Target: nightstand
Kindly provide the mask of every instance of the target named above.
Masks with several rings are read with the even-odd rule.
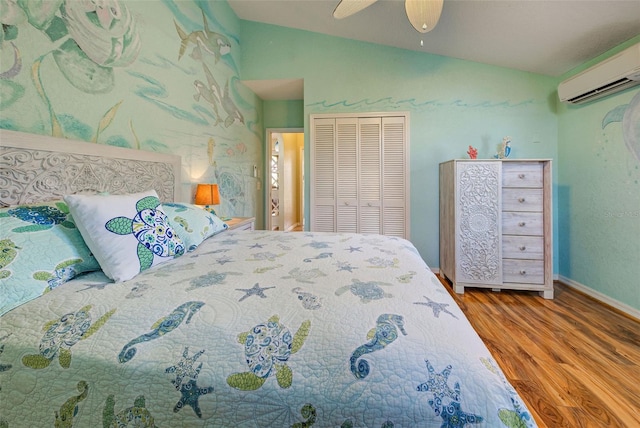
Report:
[[[255,230],[255,217],[234,217],[224,222],[228,225],[228,230]]]

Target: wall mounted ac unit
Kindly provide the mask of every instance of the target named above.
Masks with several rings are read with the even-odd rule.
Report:
[[[600,98],[633,86],[640,84],[640,42],[560,83],[558,87],[558,94],[560,101],[572,104],[580,104]]]

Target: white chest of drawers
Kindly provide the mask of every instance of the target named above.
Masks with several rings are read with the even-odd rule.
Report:
[[[452,160],[440,164],[440,273],[451,281],[456,292],[463,293],[465,287],[487,287],[495,290],[506,289],[537,290],[544,298],[553,299],[552,216],[551,160]]]

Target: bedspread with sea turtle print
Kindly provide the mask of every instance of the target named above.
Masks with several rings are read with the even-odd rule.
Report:
[[[533,418],[457,305],[407,240],[376,235],[250,231],[226,231],[207,240],[194,251],[168,263],[149,269],[128,282],[112,283],[100,271],[84,275],[6,313],[0,319],[0,427],[368,427],[535,427]]]

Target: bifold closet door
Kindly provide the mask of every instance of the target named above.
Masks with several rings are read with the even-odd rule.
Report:
[[[379,116],[365,117],[348,116],[342,117],[312,118],[312,132],[311,231],[327,231],[382,234],[408,238],[408,161],[407,118],[403,116]]]

